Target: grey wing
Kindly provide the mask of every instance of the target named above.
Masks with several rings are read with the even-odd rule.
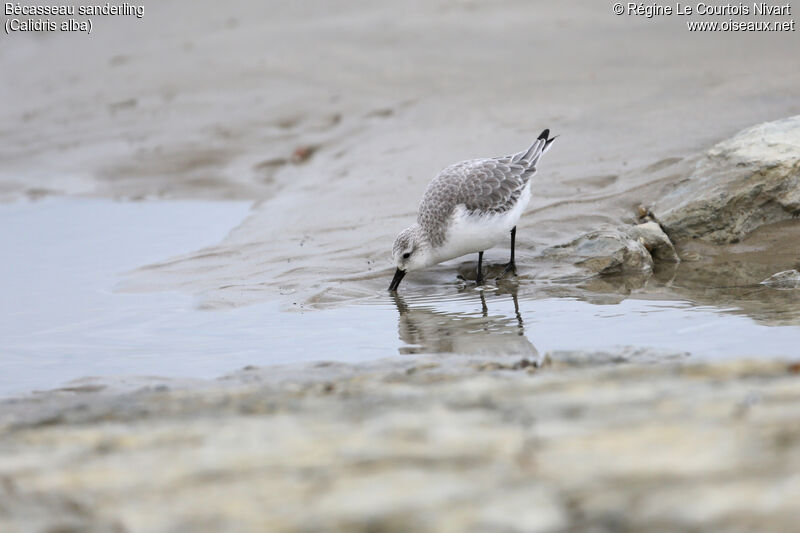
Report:
[[[510,157],[497,159],[483,159],[460,162],[444,169],[430,183],[424,195],[419,209],[418,222],[424,229],[434,246],[440,245],[445,238],[449,219],[457,205],[463,205],[468,211],[486,213],[502,213],[512,208],[515,204],[535,170],[520,164],[511,163]]]
[[[469,161],[467,166],[465,175],[461,185],[462,191],[462,202],[467,210],[477,212],[502,213],[513,208],[535,171],[535,167],[529,167],[523,163],[514,163],[511,158],[499,158]]]
[[[418,222],[426,231],[435,246],[444,238],[448,219],[457,205],[464,205],[468,211],[479,212],[502,213],[514,207],[530,179],[536,173],[536,162],[547,147],[548,139],[540,137],[527,151],[505,157],[469,160],[454,164],[441,171],[430,183],[424,195],[419,209]]]
[[[513,155],[498,158],[473,160],[462,163],[464,175],[462,183],[465,208],[471,211],[502,213],[513,208],[531,178],[536,172],[536,166],[542,154],[546,152],[552,142],[548,138],[550,130],[545,130],[528,149]]]

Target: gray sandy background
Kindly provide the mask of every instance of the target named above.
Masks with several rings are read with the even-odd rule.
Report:
[[[394,234],[414,220],[417,202],[429,179],[444,166],[462,159],[511,153],[525,147],[546,126],[562,137],[537,178],[534,197],[519,229],[521,264],[545,248],[606,224],[615,224],[658,195],[658,181],[681,175],[680,163],[747,126],[800,113],[798,33],[689,33],[683,17],[644,18],[612,15],[610,3],[587,2],[412,2],[401,7],[391,3],[302,2],[163,2],[147,4],[144,18],[98,17],[93,34],[13,34],[0,50],[3,83],[0,137],[0,193],[4,199],[53,194],[86,195],[128,199],[185,198],[240,198],[258,202],[252,216],[219,245],[135,276],[129,289],[176,287],[200,295],[208,307],[238,305],[291,295],[291,300],[320,305],[371,297],[390,273],[388,254]],[[451,271],[434,270],[408,281],[435,284],[452,280]]]
[[[223,2],[166,0],[146,4],[144,17],[95,17],[92,35],[55,33],[0,35],[0,201],[10,203],[52,197],[91,197],[128,201],[237,199],[254,202],[250,216],[217,244],[129,272],[120,290],[135,292],[175,290],[195,298],[199,309],[221,310],[265,302],[321,308],[387,299],[392,237],[415,219],[418,197],[437,170],[460,159],[511,153],[526,147],[545,126],[560,137],[536,178],[533,199],[518,228],[519,294],[575,271],[571,262],[547,260],[547,251],[592,230],[635,224],[638,207],[657,204],[669,187],[691,174],[710,147],[752,125],[800,114],[798,33],[689,33],[682,17],[644,18],[612,15],[611,3],[585,0],[564,2]],[[214,381],[86,378],[54,391],[0,401],[0,532],[359,531],[363,532],[462,531],[789,531],[796,525],[800,458],[798,367],[789,352],[783,361],[698,362],[681,354],[632,349],[538,354],[522,334],[523,355],[397,357],[359,365],[332,364],[244,369]],[[791,220],[726,247],[691,244],[681,253],[722,257],[714,269],[681,265],[701,287],[745,273],[751,282],[793,265],[797,230]],[[796,291],[772,292],[761,298],[663,285],[653,293],[726,308],[739,307],[765,324],[798,324]],[[407,293],[456,292],[455,274],[472,266],[467,259],[407,278]],[[400,302],[399,334],[424,348],[439,342],[440,324]],[[629,294],[635,282],[597,280],[591,291]],[[489,252],[491,263],[505,259],[505,249]]]

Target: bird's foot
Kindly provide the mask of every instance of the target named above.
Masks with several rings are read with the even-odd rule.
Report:
[[[509,272],[513,273],[514,276],[517,276],[517,271],[516,266],[514,262],[510,262],[506,264],[504,269],[500,275],[496,278],[496,282],[504,278]]]
[[[476,274],[475,283],[479,286],[483,285],[485,281],[485,278],[482,273],[480,274]],[[460,274],[459,273],[456,277],[459,281],[466,282],[470,282],[468,278]]]

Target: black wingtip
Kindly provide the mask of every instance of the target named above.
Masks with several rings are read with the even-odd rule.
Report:
[[[546,129],[539,135],[538,139],[547,141],[549,137],[550,130],[549,129]]]

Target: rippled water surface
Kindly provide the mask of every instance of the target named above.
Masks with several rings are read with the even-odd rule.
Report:
[[[0,265],[0,340],[0,396],[54,387],[78,377],[133,375],[212,378],[245,366],[322,360],[359,361],[420,353],[513,354],[536,358],[554,350],[605,350],[625,345],[674,352],[687,352],[698,358],[793,356],[800,341],[800,330],[792,316],[793,293],[779,293],[754,285],[731,296],[730,291],[715,305],[713,288],[703,291],[703,298],[680,297],[680,291],[664,291],[676,278],[649,291],[645,286],[625,297],[604,298],[596,290],[583,292],[544,286],[523,291],[512,283],[481,290],[451,285],[435,289],[404,286],[397,297],[380,291],[371,299],[329,309],[285,311],[277,302],[214,310],[200,309],[194,296],[177,292],[126,293],[116,290],[123,275],[133,269],[214,244],[247,215],[250,205],[242,202],[163,202],[117,203],[104,200],[56,199],[0,206],[0,243],[4,258]],[[759,313],[747,313],[755,300]],[[783,312],[770,301],[786,306]]]

